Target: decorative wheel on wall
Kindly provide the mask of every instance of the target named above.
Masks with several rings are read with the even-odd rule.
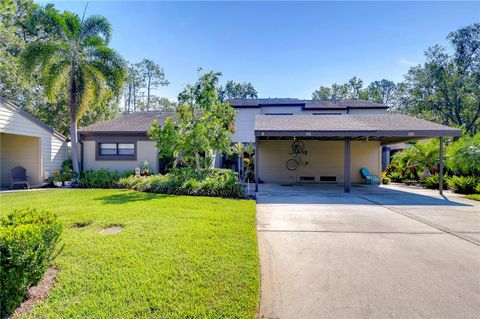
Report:
[[[286,164],[286,168],[291,171],[293,171],[297,169],[299,165],[299,162],[297,160],[293,159],[288,159],[290,160],[287,160]]]
[[[304,143],[301,141],[295,141],[292,145],[292,151],[295,155],[304,153],[305,149]]]

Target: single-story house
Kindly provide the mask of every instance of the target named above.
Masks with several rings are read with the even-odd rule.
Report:
[[[133,113],[121,116],[111,120],[95,124],[79,129],[80,153],[81,162],[80,165],[81,170],[106,168],[113,170],[121,171],[130,170],[142,166],[143,162],[147,161],[151,170],[155,173],[161,172],[161,164],[154,142],[145,134],[148,132],[153,121],[156,120],[162,125],[168,117],[175,117],[175,112],[146,111]]]
[[[275,183],[340,183],[345,185],[345,191],[349,191],[351,183],[360,183],[364,180],[360,172],[361,167],[367,167],[372,175],[380,175],[382,170],[382,146],[417,139],[448,136],[459,136],[461,131],[450,127],[404,115],[388,113],[388,106],[368,101],[357,100],[325,101],[273,98],[275,99],[239,99],[229,100],[230,105],[236,110],[236,131],[232,138],[234,142],[255,143],[256,149],[256,182]],[[79,130],[82,147],[82,169],[97,169],[103,167],[119,170],[131,169],[140,166],[145,159],[149,162],[155,173],[162,170],[154,143],[145,135],[154,119],[161,123],[174,113],[155,111],[135,113],[83,128]],[[216,165],[221,166],[223,161],[216,159]]]
[[[61,168],[61,164],[68,158],[67,138],[28,113],[24,111],[11,102],[0,97],[0,179],[1,187],[7,187],[10,185],[11,169],[17,166],[21,166],[25,168],[29,177],[30,185],[34,186],[43,184],[50,175],[52,170]]]

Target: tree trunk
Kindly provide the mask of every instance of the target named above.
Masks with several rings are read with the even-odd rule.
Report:
[[[133,87],[133,112],[136,112],[137,106],[137,97],[136,86],[134,82]]]
[[[72,153],[72,167],[74,172],[79,176],[80,170],[79,171],[78,150],[77,122],[76,116],[77,104],[77,95],[76,97],[77,92],[75,78],[76,61],[73,59],[70,77],[69,103],[70,119],[70,134]]]
[[[128,107],[127,114],[129,114],[131,110],[131,102],[132,88],[131,84],[128,84]]]
[[[147,111],[149,111],[150,95],[150,89],[151,81],[151,77],[148,78],[147,93]]]
[[[73,171],[78,174],[80,173],[79,166],[78,145],[77,127],[77,123],[73,116],[70,116],[70,137],[71,141],[72,157],[72,163]]]
[[[195,160],[197,168],[197,173],[200,178],[201,172],[201,168],[200,163],[199,156],[198,152],[195,152]]]
[[[241,175],[242,177],[241,171],[242,173],[241,164],[241,156],[242,155],[238,154],[238,180],[241,181]]]

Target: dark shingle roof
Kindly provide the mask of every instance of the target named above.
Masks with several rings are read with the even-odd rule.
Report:
[[[305,100],[290,98],[262,98],[258,99],[231,99],[227,101],[235,108],[249,108],[267,106],[300,106],[305,109],[337,109],[360,108],[388,108],[388,106],[369,101],[361,100],[345,100],[337,101],[315,100]]]
[[[393,134],[400,132],[414,131],[418,133],[425,133],[425,136],[437,136],[431,132],[438,132],[448,136],[456,136],[461,134],[460,130],[428,121],[409,116],[398,114],[370,114],[368,115],[295,115],[289,116],[267,115],[257,115],[255,121],[255,131],[284,132],[303,132],[307,131],[316,132],[365,132],[372,135]]]
[[[162,125],[168,117],[175,118],[175,112],[149,111],[145,112],[137,112],[115,118],[114,119],[90,125],[86,127],[79,129],[79,133],[88,133],[99,132],[97,133],[107,132],[144,133],[149,131],[150,127],[154,120],[157,120]]]

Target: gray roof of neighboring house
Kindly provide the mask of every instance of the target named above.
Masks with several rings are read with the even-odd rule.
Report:
[[[142,112],[137,112],[122,116],[106,121],[90,125],[86,127],[79,129],[79,134],[100,133],[125,133],[129,134],[134,133],[146,133],[150,128],[150,127],[155,119],[158,123],[163,124],[168,117],[175,118],[175,112],[151,111],[144,111]]]
[[[305,100],[290,98],[261,98],[259,99],[234,99],[226,100],[235,108],[255,108],[269,106],[300,106],[304,109],[308,109],[312,110],[319,109],[348,109],[352,108],[363,109],[367,108],[370,109],[385,109],[389,106],[369,101],[361,100],[343,100],[337,101],[315,100]]]
[[[257,115],[255,121],[255,132],[257,136],[279,136],[293,132],[303,132],[304,137],[306,132],[317,132],[311,135],[328,136],[361,136],[359,135],[371,136],[459,136],[462,131],[446,126],[409,116],[398,114],[382,114],[350,115],[294,115],[290,116],[272,115]]]
[[[12,102],[4,98],[0,97],[0,103],[6,107],[7,107],[23,116],[37,125],[43,128],[57,137],[65,141],[68,141],[69,139],[59,132],[44,123],[37,118],[22,109]]]

